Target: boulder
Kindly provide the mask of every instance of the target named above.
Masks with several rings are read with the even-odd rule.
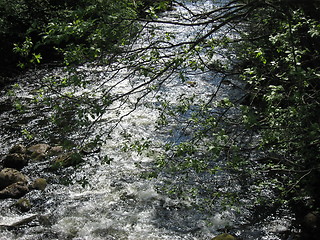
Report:
[[[63,147],[61,146],[54,146],[52,147],[51,147],[48,154],[52,156],[55,155],[61,154],[63,151]]]
[[[299,238],[299,239],[318,240],[319,238],[320,232],[319,225],[320,227],[319,212],[317,211],[312,211],[307,214],[302,218],[301,227],[301,232]]]
[[[311,230],[316,229],[318,228],[319,222],[319,218],[318,213],[314,211],[315,212],[311,212],[307,214],[303,217],[302,226],[302,227],[311,231]]]
[[[47,144],[37,144],[28,148],[27,151],[30,155],[31,153],[31,158],[35,160],[40,160],[44,158],[47,154],[47,152],[50,148],[51,147]]]
[[[235,237],[229,234],[225,233],[221,234],[213,238],[212,240],[237,240]]]
[[[16,169],[8,168],[4,168],[0,173],[0,190],[4,189],[5,188],[14,183],[20,182],[25,183],[27,183],[28,180],[26,176],[17,170]]]
[[[83,160],[81,154],[77,152],[69,152],[71,153],[66,153],[59,156],[54,159],[52,164],[51,167],[53,169],[57,169],[62,167],[62,168],[66,167],[75,166],[82,162]]]
[[[47,183],[46,179],[42,178],[37,178],[39,179],[35,179],[29,187],[31,189],[42,190],[42,191],[46,188],[47,184]]]
[[[19,198],[23,196],[27,193],[29,192],[29,190],[27,184],[28,183],[22,182],[17,182],[7,186],[7,187],[0,191],[0,199],[11,198]]]
[[[13,153],[6,155],[6,156],[3,161],[3,166],[6,168],[12,168],[20,170],[21,169],[28,164],[28,158],[25,154],[19,153]]]
[[[25,146],[21,144],[20,144],[13,146],[9,151],[9,153],[18,153],[25,154],[26,152],[27,151]]]

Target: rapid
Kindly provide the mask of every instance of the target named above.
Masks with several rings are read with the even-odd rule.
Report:
[[[62,67],[45,67],[37,69],[33,69],[15,79],[14,94],[9,94],[3,90],[1,96],[0,127],[1,157],[5,156],[13,145],[22,143],[29,144],[42,143],[57,144],[62,142],[61,138],[78,140],[86,134],[93,136],[106,132],[104,142],[98,151],[85,155],[82,163],[76,167],[71,167],[54,172],[48,171],[47,167],[51,159],[30,164],[21,171],[32,178],[41,177],[47,179],[48,185],[43,191],[37,190],[29,192],[25,196],[32,204],[31,210],[23,213],[14,207],[16,199],[0,199],[0,240],[70,239],[79,240],[181,240],[208,240],[227,230],[241,239],[282,239],[281,234],[289,229],[293,218],[288,210],[286,217],[268,216],[262,221],[252,224],[246,220],[252,217],[250,206],[250,196],[243,200],[244,207],[237,208],[221,206],[219,202],[211,202],[207,209],[203,205],[202,194],[180,197],[165,190],[167,184],[185,185],[187,177],[175,176],[160,171],[156,176],[149,177],[165,144],[176,144],[188,140],[189,136],[183,121],[170,120],[171,127],[158,128],[157,122],[161,116],[160,106],[165,103],[171,106],[179,104],[181,97],[195,97],[194,103],[209,101],[215,91],[217,101],[227,98],[236,99],[244,93],[242,82],[232,79],[228,82],[215,72],[188,69],[184,71],[187,80],[182,81],[177,73],[169,74],[157,91],[146,91],[138,89],[128,96],[124,101],[110,105],[110,109],[96,119],[94,115],[87,117],[95,124],[88,129],[83,128],[71,133],[62,132],[48,123],[54,113],[48,108],[38,106],[34,96],[39,96],[43,83],[54,76],[62,77],[65,73]],[[77,70],[88,83],[86,87],[79,90],[78,95],[89,94],[93,98],[98,98],[104,95],[106,90],[113,95],[123,95],[147,81],[143,76],[125,77],[128,73],[125,67],[113,72],[112,65],[101,66],[94,63],[80,65]],[[214,7],[212,1],[186,1],[185,8],[177,5],[173,11],[162,13],[155,31],[171,33],[175,42],[180,42],[192,38],[199,27],[161,23],[160,19],[168,22],[176,20],[177,16],[186,16],[191,12],[198,12]],[[207,181],[208,186],[218,184],[227,190],[242,190],[227,173],[213,176],[201,176]],[[203,184],[197,176],[191,176],[194,185]],[[28,106],[21,115],[16,108],[21,107],[25,102]],[[37,130],[40,134],[28,139],[28,133]],[[21,104],[13,108],[12,99],[18,99]],[[143,46],[146,42],[142,39],[137,41],[135,46]],[[50,96],[57,99],[59,94],[53,91]],[[192,114],[187,112],[182,118]]]

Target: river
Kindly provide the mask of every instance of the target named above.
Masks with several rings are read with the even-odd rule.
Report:
[[[231,79],[221,84],[222,76],[214,72],[182,69],[185,78],[183,82],[177,72],[164,74],[165,82],[157,83],[160,87],[155,91],[149,91],[150,88],[137,88],[149,79],[136,74],[132,76],[124,66],[128,61],[124,61],[122,66],[87,64],[78,67],[77,71],[87,82],[86,86],[76,87],[72,89],[53,89],[52,79],[61,80],[67,73],[60,67],[46,67],[31,70],[15,79],[17,83],[9,94],[1,91],[1,156],[5,155],[13,145],[21,143],[28,145],[39,143],[59,144],[78,140],[88,132],[89,136],[104,135],[104,142],[97,152],[87,154],[82,164],[75,168],[71,167],[54,172],[46,170],[51,159],[30,164],[21,171],[32,178],[42,177],[47,179],[48,185],[44,191],[31,191],[24,197],[29,199],[32,205],[28,212],[22,213],[14,207],[15,199],[0,200],[0,239],[19,239],[23,240],[50,239],[99,240],[113,239],[150,240],[179,240],[209,240],[226,230],[242,239],[283,239],[283,233],[289,230],[292,219],[289,211],[282,219],[273,214],[253,223],[247,221],[255,212],[250,207],[250,196],[242,200],[244,206],[238,208],[221,206],[220,202],[212,202],[206,206],[201,194],[179,196],[172,192],[173,186],[200,186],[205,183],[208,188],[218,185],[226,191],[237,191],[241,189],[227,172],[213,176],[200,176],[189,174],[171,174],[159,171],[156,176],[149,177],[163,150],[165,144],[176,144],[189,140],[190,134],[185,130],[187,123],[183,120],[193,112],[187,111],[178,120],[173,117],[165,120],[171,124],[159,128],[159,122],[163,105],[176,106],[181,104],[181,98],[194,98],[193,105],[209,101],[216,91],[216,102],[226,98],[234,99],[239,98],[243,92],[241,83]],[[50,94],[50,98],[59,101],[60,91],[71,91],[77,96],[90,96],[90,99],[99,99],[107,93],[117,97],[125,94],[135,89],[133,93],[109,106],[103,114],[88,116],[88,120],[95,123],[92,127],[80,126],[76,129],[62,130],[47,121],[57,113],[44,105],[38,104],[38,100],[43,98],[42,94]],[[191,39],[199,31],[204,31],[202,27],[159,23],[154,31],[158,33],[162,32],[175,43]],[[187,17],[190,12],[196,13],[213,8],[211,1],[200,1],[196,3],[190,2],[185,3],[187,7],[175,6],[175,10],[162,14],[159,21],[176,21],[178,16]],[[133,48],[142,47],[149,42],[143,39],[135,41]],[[149,38],[151,33],[146,26],[145,38]],[[170,51],[165,49],[160,55],[171,55]],[[74,120],[60,123],[61,128]],[[22,224],[14,225],[24,219],[30,219]],[[62,115],[62,120],[69,117]]]

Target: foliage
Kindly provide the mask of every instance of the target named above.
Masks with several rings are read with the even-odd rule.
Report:
[[[1,0],[0,5],[1,47],[0,51],[2,55],[7,57],[1,60],[2,65],[14,66],[18,61],[20,67],[24,68],[33,63],[47,62],[59,58],[63,57],[66,64],[79,63],[88,59],[98,57],[101,53],[101,49],[112,51],[115,46],[127,43],[127,41],[136,29],[136,24],[132,24],[132,19],[135,19],[137,15],[137,4],[133,1],[126,0],[116,1],[102,0],[104,1],[54,1],[22,0],[13,2],[11,1]]]
[[[319,37],[316,30],[319,26],[318,19],[308,14],[307,8],[294,7],[284,12],[276,12],[270,16],[270,20],[260,17],[265,10],[258,10],[252,17],[261,24],[260,29],[270,29],[264,37],[249,46],[249,51],[243,51],[240,57],[250,62],[244,70],[243,79],[247,81],[250,94],[246,102],[250,109],[246,108],[248,127],[259,127],[262,136],[259,148],[268,153],[269,158],[264,165],[269,171],[278,172],[274,179],[280,182],[283,187],[281,193],[286,198],[305,199],[305,197],[312,197],[310,208],[319,207],[319,196],[314,186],[318,184],[319,160],[319,112],[315,109],[319,109],[319,69],[316,63],[319,55]],[[256,32],[248,33],[256,38]]]

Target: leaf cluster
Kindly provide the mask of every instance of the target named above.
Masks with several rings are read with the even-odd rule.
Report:
[[[15,2],[3,0],[0,3],[0,29],[1,45],[0,49],[1,55],[6,57],[1,59],[1,65],[9,66],[15,70],[15,66],[18,62],[20,67],[28,67],[30,64],[42,62],[51,62],[58,59],[64,59],[66,64],[79,63],[91,58],[95,58],[101,55],[102,51],[114,52],[114,46],[124,44],[137,29],[136,25],[132,23],[132,19],[136,19],[139,5],[135,4],[135,1],[124,0],[118,1],[100,0],[90,1],[85,0],[77,1],[56,1],[20,0]]]
[[[298,4],[289,5],[284,11],[281,7],[286,1],[272,1],[268,8],[252,10],[247,30],[243,35],[246,40],[242,47],[240,42],[237,48],[242,65],[242,77],[247,83],[248,95],[244,103],[244,117],[248,128],[258,128],[261,135],[260,148],[268,154],[269,159],[259,165],[270,173],[270,180],[277,181],[280,189],[279,198],[300,200],[311,197],[308,207],[319,208],[320,198],[315,186],[319,184],[319,152],[320,146],[319,103],[320,96],[319,73],[319,36],[318,32],[319,24],[319,17],[315,13],[320,11],[318,3]]]

